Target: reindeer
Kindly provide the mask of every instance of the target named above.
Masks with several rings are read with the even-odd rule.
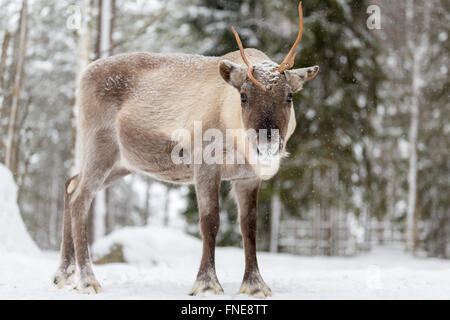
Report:
[[[86,227],[87,213],[96,192],[133,172],[140,172],[163,181],[179,184],[191,184],[195,185],[203,244],[201,264],[191,295],[202,295],[206,293],[224,294],[215,272],[215,245],[219,224],[219,207],[218,200],[221,181],[231,181],[239,210],[240,224],[245,254],[245,272],[239,293],[260,297],[271,297],[271,291],[262,278],[258,266],[256,252],[257,204],[261,181],[269,179],[278,171],[280,159],[286,154],[285,147],[296,126],[292,95],[301,90],[304,83],[314,78],[319,70],[318,66],[289,70],[294,66],[295,51],[301,39],[303,27],[301,2],[298,7],[300,23],[297,39],[283,62],[279,65],[270,60],[263,52],[255,49],[244,49],[236,31],[232,28],[240,50],[220,57],[210,57],[182,54],[150,54],[146,53],[124,54],[98,60],[88,65],[79,84],[79,131],[81,142],[80,173],[67,180],[65,190],[63,234],[60,265],[54,277],[54,284],[60,288],[69,283],[82,293],[98,293],[101,288],[92,271],[88,247]],[[240,164],[173,163],[170,154],[175,144],[172,138],[173,131],[182,127],[192,133],[195,120],[202,122],[204,129],[213,128],[223,132],[227,129],[242,129],[237,137],[249,140],[245,132],[249,129],[270,131],[265,142],[258,138],[248,142],[248,147],[243,148],[238,145],[236,150],[246,161]],[[272,129],[280,133],[275,152],[270,146]],[[250,152],[260,158],[269,157],[272,161],[268,164],[262,161],[247,162]],[[223,153],[228,153],[224,146]]]

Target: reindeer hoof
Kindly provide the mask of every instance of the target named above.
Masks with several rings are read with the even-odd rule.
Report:
[[[244,280],[238,293],[239,294],[246,294],[252,297],[263,299],[267,298],[272,296],[272,292],[270,288],[268,287],[259,275],[255,277],[248,280]]]
[[[224,293],[223,289],[217,279],[210,279],[206,280],[198,280],[196,281],[192,290],[190,294],[192,296],[198,296],[219,295],[223,295]]]
[[[93,277],[90,277],[86,278],[82,278],[77,281],[74,287],[74,288],[78,293],[85,294],[97,294],[101,292],[101,287],[98,281]]]
[[[74,288],[78,293],[85,294],[97,294],[101,292],[101,288],[100,284],[96,281],[92,281],[94,282],[83,283],[77,284]]]
[[[75,272],[75,267],[73,266],[69,266],[66,270],[58,269],[53,278],[53,284],[59,289],[63,288],[65,285],[69,285],[73,284]]]

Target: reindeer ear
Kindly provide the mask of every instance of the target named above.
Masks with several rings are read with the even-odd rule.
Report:
[[[247,70],[239,65],[228,60],[221,60],[219,66],[220,73],[222,77],[225,81],[239,90],[243,84],[246,79],[246,74]]]
[[[319,70],[319,66],[314,66],[312,67],[304,68],[284,71],[287,81],[291,87],[294,92],[297,92],[302,89],[304,83],[314,78],[317,74]]]

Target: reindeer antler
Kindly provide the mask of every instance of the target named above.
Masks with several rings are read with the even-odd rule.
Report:
[[[236,41],[239,47],[242,58],[244,62],[247,66],[248,67],[247,74],[247,75],[250,79],[253,82],[260,87],[265,91],[266,91],[266,89],[264,85],[263,85],[254,78],[252,73],[253,71],[253,66],[250,64],[245,55],[244,49],[242,43],[238,34],[234,27],[232,27],[232,30],[236,39]]]
[[[281,64],[276,68],[274,69],[281,73],[293,67],[295,59],[296,53],[295,51],[299,44],[302,37],[303,29],[303,15],[302,8],[302,4],[301,0],[298,7],[299,19],[299,32],[296,40],[294,44],[290,50],[288,54]]]

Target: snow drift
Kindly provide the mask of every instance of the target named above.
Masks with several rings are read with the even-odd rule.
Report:
[[[0,252],[4,253],[8,252],[34,254],[38,253],[39,250],[27,231],[21,216],[17,202],[17,187],[11,173],[4,165],[0,164]]]
[[[192,255],[197,256],[201,251],[202,245],[200,240],[196,238],[183,233],[179,230],[171,228],[165,228],[153,226],[147,226],[145,227],[129,227],[116,231],[109,235],[95,242],[92,249],[93,260],[98,263],[124,262],[131,263],[162,265],[173,266],[179,263],[188,255]]]

